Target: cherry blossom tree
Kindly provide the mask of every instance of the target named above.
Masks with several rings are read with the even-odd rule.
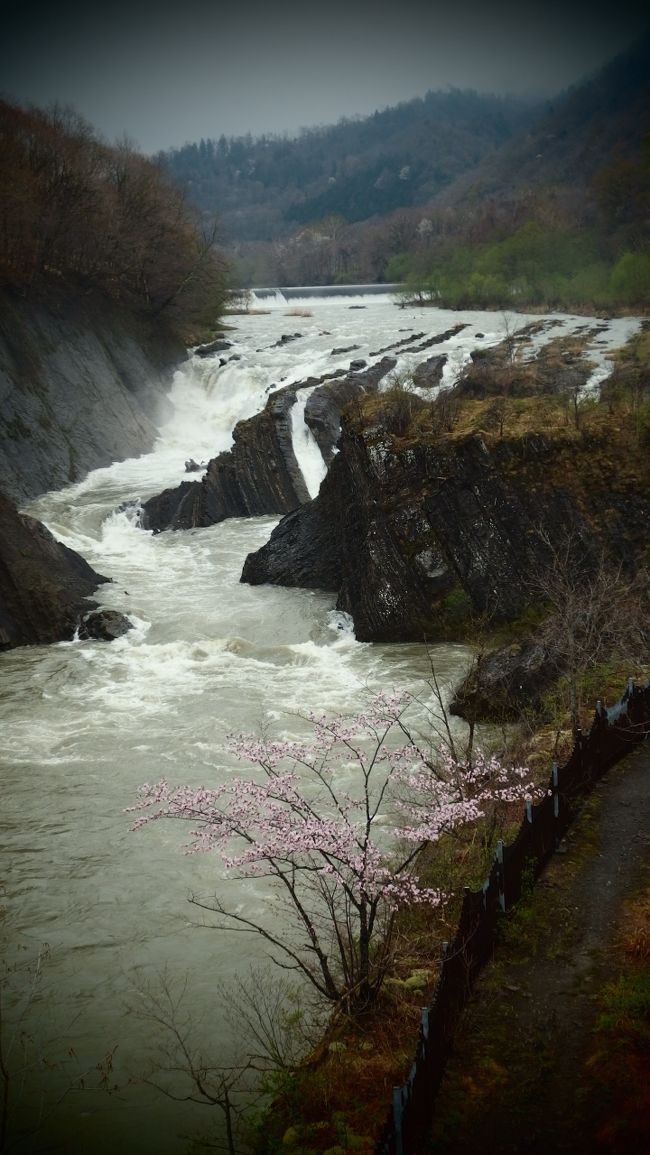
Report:
[[[282,915],[263,922],[240,907],[228,909],[217,895],[207,901],[194,896],[190,901],[218,916],[215,926],[261,935],[271,947],[271,958],[280,965],[300,972],[322,998],[351,1014],[362,1012],[376,999],[390,962],[397,910],[420,903],[435,907],[445,900],[441,891],[418,882],[416,861],[424,845],[451,830],[480,818],[487,803],[498,798],[510,801],[532,796],[528,770],[507,771],[499,762],[476,752],[470,765],[464,765],[446,743],[434,755],[413,737],[404,716],[416,700],[409,694],[379,694],[364,712],[348,717],[307,716],[313,732],[309,742],[236,737],[230,743],[236,757],[257,767],[256,777],[231,776],[217,787],[170,786],[166,781],[141,787],[135,829],[165,817],[192,822],[190,853],[218,851],[228,874],[240,878],[266,878],[281,901]]]

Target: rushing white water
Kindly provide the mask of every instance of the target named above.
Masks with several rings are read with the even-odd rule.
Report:
[[[296,403],[291,410],[292,426],[292,441],[295,455],[304,478],[310,496],[315,497],[326,474],[327,469],[318,445],[304,418],[306,402],[312,390],[300,390]]]
[[[14,1148],[108,1155],[119,1148],[148,1155],[175,1155],[188,1148],[183,1135],[207,1124],[203,1110],[170,1102],[142,1085],[126,1085],[129,1074],[141,1077],[158,1042],[150,1027],[131,1012],[143,977],[166,968],[173,982],[187,972],[196,1041],[217,1061],[225,1053],[223,1010],[214,994],[217,981],[246,969],[259,947],[248,939],[196,928],[187,895],[228,888],[234,900],[255,911],[265,901],[259,887],[222,882],[213,858],[183,856],[184,828],[160,824],[134,834],[123,808],[132,804],[139,783],[159,779],[215,783],[234,770],[225,742],[230,731],[254,731],[271,720],[289,735],[304,724],[294,715],[307,709],[348,710],[361,704],[370,689],[420,685],[429,667],[423,646],[359,644],[328,593],[240,585],[244,556],[267,540],[274,519],[232,520],[208,529],[154,536],[137,527],[137,502],[183,479],[185,458],[206,459],[229,446],[235,422],[261,409],[271,388],[348,365],[351,358],[377,359],[381,347],[415,332],[439,333],[466,319],[468,328],[425,354],[399,356],[400,373],[431,353],[447,352],[446,384],[475,344],[496,343],[504,334],[500,315],[397,308],[390,297],[352,295],[334,299],[260,300],[267,313],[236,318],[231,353],[240,357],[219,368],[218,359],[191,359],[176,375],[171,395],[173,410],[152,453],[94,472],[79,484],[36,500],[30,511],[113,581],[99,591],[98,601],[127,613],[137,628],[112,644],[78,642],[13,651],[0,656],[2,750],[2,921],[8,966],[20,968],[5,977],[4,1001],[17,1032],[28,1034],[23,1109],[32,1113],[42,1100],[36,1138]],[[310,492],[316,492],[324,471],[318,448],[304,430],[304,393],[294,415],[294,445]],[[89,1069],[86,1087],[97,1085],[95,1066],[113,1047],[119,1093],[68,1091],[79,1071]],[[444,646],[434,653],[439,675],[448,682],[459,676],[467,657],[463,646]],[[27,970],[45,941],[51,953],[33,990]],[[586,319],[557,317],[548,335],[584,324]],[[21,1107],[12,1108],[12,1129],[28,1126]],[[638,322],[616,322],[618,345]],[[354,353],[332,355],[332,349],[355,344]],[[299,332],[297,339],[279,346],[281,334]],[[8,1065],[21,1066],[18,1041]]]

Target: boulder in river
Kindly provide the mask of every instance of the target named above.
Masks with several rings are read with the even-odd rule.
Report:
[[[214,353],[226,351],[232,347],[232,342],[221,337],[210,342],[197,346],[194,350],[194,354],[202,358],[214,355]]]
[[[430,358],[417,365],[413,371],[412,376],[414,385],[419,388],[432,388],[439,385],[442,379],[443,370],[448,358],[444,353]]]
[[[33,518],[20,513],[4,495],[0,496],[0,649],[10,649],[18,646],[44,644],[73,638],[81,614],[96,605],[87,598],[98,586],[108,580],[93,570],[81,556],[55,539],[42,523]]]
[[[108,641],[112,641],[133,629],[133,625],[126,616],[117,611],[108,609],[101,609],[82,615],[78,633],[79,638],[84,640],[88,639]]]

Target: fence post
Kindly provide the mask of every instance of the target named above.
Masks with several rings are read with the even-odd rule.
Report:
[[[393,1087],[393,1121],[395,1144],[395,1155],[404,1155],[403,1148],[402,1119],[403,1112],[402,1095],[402,1087]]]
[[[559,816],[559,769],[558,764],[555,760],[552,765],[552,776],[553,798],[554,817],[557,819]]]
[[[498,869],[497,872],[499,892],[498,899],[501,910],[505,912],[506,908],[505,893],[504,866],[504,845],[503,840],[499,839],[496,845],[496,860]]]
[[[429,1007],[425,1007],[421,1009],[421,1026],[422,1036],[425,1043],[428,1041],[429,1035]]]

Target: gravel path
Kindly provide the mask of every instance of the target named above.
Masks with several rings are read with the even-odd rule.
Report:
[[[563,846],[542,875],[529,902],[511,919],[493,960],[482,975],[466,1011],[439,1097],[430,1151],[456,1155],[464,1153],[547,1155],[601,1151],[595,1140],[598,1112],[586,1065],[596,1016],[598,988],[618,974],[614,940],[623,900],[650,879],[650,742],[645,743],[607,774],[589,798]]]

